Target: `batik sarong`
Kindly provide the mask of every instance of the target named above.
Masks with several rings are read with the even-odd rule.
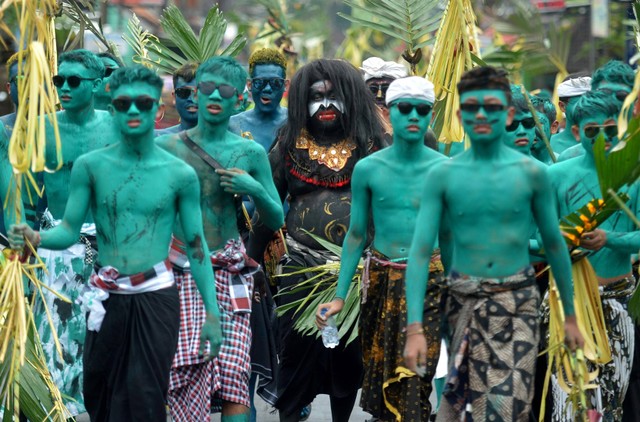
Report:
[[[220,321],[224,337],[218,356],[209,362],[204,362],[204,356],[199,354],[201,328],[206,318],[204,304],[188,266],[183,247],[178,241],[174,239],[170,258],[174,266],[174,273],[180,296],[180,331],[177,351],[171,371],[168,401],[173,420],[183,422],[209,420],[210,411],[221,412],[223,402],[230,402],[250,407],[249,390],[249,380],[251,369],[250,351],[251,343],[250,316],[250,300],[253,290],[253,275],[258,269],[258,264],[246,255],[243,243],[239,240],[229,240],[222,250],[210,253],[214,271],[217,301],[220,312]],[[245,304],[245,293],[249,295]]]
[[[82,228],[80,241],[65,250],[57,251],[38,248],[38,254],[46,266],[47,272],[39,271],[39,279],[45,284],[69,299],[69,303],[44,290],[44,300],[51,314],[52,321],[62,349],[62,357],[57,352],[50,324],[44,305],[40,299],[36,300],[33,311],[36,325],[42,344],[45,359],[53,381],[60,389],[66,407],[73,416],[86,412],[82,395],[83,375],[82,357],[84,348],[86,327],[85,316],[79,299],[82,295],[91,272],[95,251],[91,248],[95,243],[95,224],[85,224]],[[47,210],[42,223],[43,231],[59,225],[60,220],[54,220]]]
[[[468,276],[452,271],[448,281],[448,294],[446,311],[450,342],[449,370],[444,395],[436,420],[440,422],[469,421],[481,422],[488,421],[529,421],[539,337],[539,322],[538,317],[539,293],[535,283],[534,270],[530,267],[512,276],[500,278],[485,278]]]
[[[177,289],[174,284],[164,288],[173,277],[169,264],[162,262],[147,271],[128,276],[117,274],[111,267],[105,276],[115,276],[103,280],[106,284],[133,287],[145,292],[135,293],[129,290],[109,289],[108,298],[101,303],[106,311],[98,331],[87,330],[84,358],[84,394],[86,407],[92,421],[101,422],[142,421],[166,421],[165,405],[171,365],[176,348],[179,326],[179,301]],[[104,275],[100,273],[95,277]]]
[[[440,333],[441,321],[440,299],[442,267],[438,254],[432,259],[429,275],[427,295],[424,300],[423,325],[428,345],[426,373],[425,377],[420,377],[406,368],[403,356],[406,338],[405,331],[407,320],[405,285],[406,260],[391,260],[376,250],[367,253],[367,269],[363,278],[363,285],[367,286],[366,299],[363,291],[360,309],[359,334],[361,339],[364,368],[364,377],[361,394],[360,405],[364,410],[384,421],[428,421],[431,414],[431,406],[429,400],[432,389],[432,381],[440,355],[441,337]]]
[[[351,334],[345,334],[336,348],[325,348],[320,337],[299,334],[293,327],[300,315],[292,311],[278,317],[278,328],[280,339],[280,363],[278,383],[278,397],[275,407],[284,415],[296,414],[319,394],[327,394],[333,397],[342,398],[352,395],[360,388],[362,380],[362,357],[359,339],[354,340],[347,347],[344,342]],[[288,235],[286,239],[288,253],[282,260],[283,273],[301,268],[309,268],[332,261],[338,261],[338,257],[324,250],[312,249],[298,243]],[[311,272],[307,274],[297,274],[279,278],[281,289],[290,289],[316,274]],[[280,294],[277,298],[279,306],[304,298],[309,294],[309,290],[303,289],[295,293]]]
[[[603,365],[597,365],[587,360],[587,366],[590,372],[598,369],[598,376],[594,382],[598,385],[598,389],[590,389],[586,391],[589,407],[602,413],[602,422],[621,422],[623,413],[623,403],[629,382],[631,372],[635,341],[634,324],[627,311],[627,305],[635,287],[635,280],[628,278],[624,278],[604,286],[600,286],[600,292],[605,324],[612,356],[612,361]],[[567,403],[567,394],[559,387],[556,376],[552,375],[553,412],[552,421],[563,422],[569,420],[573,414],[571,403]]]

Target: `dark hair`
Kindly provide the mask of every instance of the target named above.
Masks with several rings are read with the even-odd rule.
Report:
[[[246,85],[247,74],[243,67],[234,59],[228,56],[217,56],[209,59],[199,66],[196,73],[196,80],[199,82],[203,74],[208,73],[216,74],[223,77],[233,85],[238,91],[238,95],[242,95],[243,92]]]
[[[111,93],[115,92],[120,86],[141,82],[145,83],[157,89],[160,94],[163,87],[163,81],[155,72],[141,65],[133,65],[135,66],[120,68],[114,71],[109,80],[110,90]]]
[[[280,131],[280,137],[285,148],[293,148],[296,140],[307,123],[308,117],[309,89],[312,84],[318,81],[327,80],[331,81],[336,98],[343,103],[345,108],[342,120],[342,127],[344,134],[356,143],[363,155],[368,151],[368,144],[371,140],[377,146],[382,145],[382,137],[383,131],[379,118],[377,106],[359,71],[348,62],[341,60],[320,59],[311,62],[300,68],[293,77],[290,86],[288,100],[288,117],[287,121]]]
[[[105,69],[104,65],[97,55],[85,49],[77,49],[79,50],[74,50],[61,54],[58,60],[58,66],[65,62],[80,63],[89,70],[94,72],[93,78],[103,78],[105,73]]]
[[[493,89],[502,90],[505,94],[509,105],[511,102],[511,90],[506,71],[489,66],[480,66],[472,69],[464,73],[457,85],[458,92],[461,97],[463,93],[476,90]]]
[[[286,59],[282,53],[278,50],[273,48],[265,48],[254,51],[249,58],[249,73],[252,77],[256,65],[267,64],[273,64],[279,66],[283,69],[283,72],[286,76],[286,71],[287,63]]]
[[[528,92],[525,91],[525,94],[522,93],[522,85],[512,84],[510,85],[511,91],[511,105],[515,107],[516,112],[525,113],[531,111],[526,100],[525,95],[529,96]]]
[[[180,78],[187,82],[194,80],[196,78],[196,74],[199,64],[200,63],[194,62],[188,62],[183,65],[174,71],[172,79],[174,88],[176,87],[178,82],[178,78]]]
[[[107,58],[113,60],[118,66],[120,68],[125,66],[122,60],[118,57],[111,53],[107,52],[99,52],[101,53],[97,53],[97,57],[100,58]]]
[[[553,103],[550,99],[539,96],[532,96],[531,98],[532,104],[536,110],[542,113],[546,116],[550,123],[553,123],[556,119],[557,115],[557,111]]]
[[[570,113],[570,120],[576,124],[578,124],[585,118],[600,113],[606,116],[616,117],[620,111],[620,104],[611,94],[603,91],[593,90],[585,93],[578,99],[576,104]]]
[[[593,77],[591,83],[591,89],[594,90],[598,89],[600,84],[604,82],[618,83],[621,84],[626,85],[630,88],[633,88],[635,75],[633,69],[629,65],[618,60],[611,60],[603,66],[599,68],[593,73]]]

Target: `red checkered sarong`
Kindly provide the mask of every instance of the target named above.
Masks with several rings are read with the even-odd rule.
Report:
[[[249,378],[251,369],[250,350],[251,344],[250,313],[235,313],[231,302],[229,280],[231,276],[225,269],[215,268],[216,292],[224,338],[218,356],[208,363],[204,363],[204,358],[198,355],[200,330],[205,320],[204,305],[195,283],[189,271],[174,267],[175,279],[180,297],[180,331],[177,351],[171,370],[168,398],[172,420],[199,422],[205,420],[198,415],[209,415],[209,408],[219,413],[223,400],[249,406]],[[251,282],[251,295],[253,289],[252,276],[248,275],[246,279]],[[210,396],[213,400],[211,407],[209,400]]]

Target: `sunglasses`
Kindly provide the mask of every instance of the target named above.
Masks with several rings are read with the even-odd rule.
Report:
[[[614,95],[618,101],[623,102],[626,98],[628,96],[629,92],[624,90],[613,91],[605,88],[601,90],[609,94],[614,94]]]
[[[58,88],[62,88],[66,82],[70,88],[76,88],[80,85],[82,81],[87,80],[94,80],[99,78],[84,78],[74,75],[68,77],[60,75],[56,75],[52,77],[53,84]]]
[[[250,81],[252,82],[252,87],[254,87],[258,90],[263,90],[268,84],[272,89],[277,90],[281,90],[284,84],[285,79],[281,78],[254,78]]]
[[[139,111],[143,112],[151,110],[158,100],[148,96],[140,96],[133,99],[129,97],[124,96],[118,97],[112,100],[112,104],[115,110],[119,112],[125,112],[129,111],[132,103],[134,103]]]
[[[196,90],[192,87],[179,87],[181,88],[176,88],[174,91],[176,96],[181,99],[188,99],[195,91]]]
[[[468,103],[460,104],[460,110],[465,112],[469,112],[476,113],[482,108],[486,113],[493,113],[506,110],[507,106],[500,104],[490,104]]]
[[[613,124],[614,125],[600,125],[588,126],[584,128],[584,133],[587,138],[591,139],[596,137],[602,130],[608,138],[612,138],[618,135],[618,129],[617,125]]]
[[[389,87],[389,84],[370,84],[372,85],[368,85],[369,90],[377,97],[380,92],[384,97]]]
[[[410,103],[404,102],[400,102],[395,105],[400,112],[401,113],[406,115],[411,113],[414,108],[420,116],[427,116],[433,108],[429,105],[425,104],[419,104],[415,105]]]
[[[217,90],[222,98],[228,99],[233,97],[237,93],[237,89],[235,87],[225,84],[219,84],[219,85],[214,82],[200,82],[198,85],[198,91],[207,96],[212,94],[213,92]]]
[[[506,127],[507,131],[512,132],[517,130],[521,124],[526,129],[530,129],[534,127],[535,125],[535,121],[531,116],[530,118],[526,118],[521,120],[516,120],[514,119],[511,123],[511,124]]]
[[[113,72],[119,68],[115,67],[105,67],[105,77],[110,77]]]

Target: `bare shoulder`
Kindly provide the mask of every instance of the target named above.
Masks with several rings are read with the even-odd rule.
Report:
[[[177,149],[177,146],[180,140],[180,136],[178,132],[174,134],[169,134],[163,135],[156,137],[154,141],[155,141],[156,145],[170,152],[175,153]]]

